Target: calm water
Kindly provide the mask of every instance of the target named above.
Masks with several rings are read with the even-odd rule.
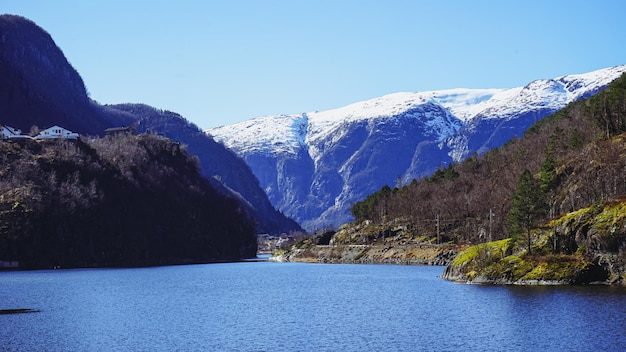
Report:
[[[18,272],[0,272],[0,309],[31,308],[41,310],[37,313],[0,315],[0,351],[391,351],[626,351],[626,289],[602,287],[499,287],[455,284],[439,279],[443,267],[372,265],[329,265],[286,263],[248,262],[242,263],[181,266],[132,269],[103,269]]]

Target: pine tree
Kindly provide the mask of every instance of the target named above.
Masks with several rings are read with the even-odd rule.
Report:
[[[531,229],[536,225],[537,221],[545,217],[546,209],[545,197],[539,183],[526,168],[520,177],[517,187],[514,193],[508,218],[511,229],[515,234],[520,234],[525,230],[527,234],[528,253],[531,254]]]
[[[552,218],[555,216],[557,199],[556,190],[560,182],[558,174],[556,170],[555,163],[551,153],[553,148],[549,148],[548,155],[540,167],[540,173],[539,178],[540,188],[544,195],[546,202],[546,206],[549,210],[549,217]],[[557,248],[557,236],[556,231],[554,231],[553,238],[553,250],[556,254]]]
[[[540,187],[542,192],[546,193],[556,188],[558,184],[558,179],[554,160],[552,156],[548,155],[540,167]]]

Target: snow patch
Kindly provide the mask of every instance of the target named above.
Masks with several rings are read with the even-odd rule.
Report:
[[[303,134],[306,134],[306,117],[302,123],[303,115],[274,115],[272,116],[260,117],[234,124],[209,129],[205,132],[212,135],[215,140],[223,144],[227,147],[242,155],[258,152],[268,155],[279,154],[297,154],[304,144]]]
[[[413,118],[420,119],[438,142],[453,135],[464,125],[475,119],[511,119],[524,113],[540,109],[559,110],[569,103],[606,85],[626,71],[626,64],[586,73],[532,81],[527,86],[507,89],[469,89],[465,88],[420,92],[399,92],[368,100],[355,103],[336,109],[298,114],[290,114],[259,117],[235,124],[206,130],[218,141],[242,155],[253,153],[276,154],[296,154],[303,148],[308,148],[313,158],[319,157],[321,143],[333,143],[344,137],[345,125],[366,120],[400,118]],[[438,108],[448,111],[442,113]]]

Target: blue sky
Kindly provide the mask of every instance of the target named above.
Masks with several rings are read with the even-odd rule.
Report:
[[[623,43],[626,32],[626,1],[527,0],[523,1],[363,0],[222,1],[60,0],[0,0],[0,12],[21,15],[34,21],[49,33],[84,80],[92,98],[103,104],[134,102],[147,104],[179,113],[203,129],[237,122],[259,116],[330,109],[400,91],[419,91],[455,88],[508,88],[524,85],[532,80],[585,72],[626,63],[626,47]]]

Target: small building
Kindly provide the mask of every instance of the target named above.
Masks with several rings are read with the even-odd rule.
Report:
[[[79,137],[78,133],[75,133],[59,126],[56,125],[42,131],[36,136],[35,135],[35,139],[76,139]]]
[[[124,135],[128,135],[133,134],[134,128],[130,126],[126,126],[122,127],[114,127],[105,129],[104,131],[106,136],[120,135],[120,134]]]
[[[14,138],[17,136],[22,136],[21,134],[21,130],[9,126],[3,125],[1,126],[0,127],[0,138],[3,139],[9,139]]]

